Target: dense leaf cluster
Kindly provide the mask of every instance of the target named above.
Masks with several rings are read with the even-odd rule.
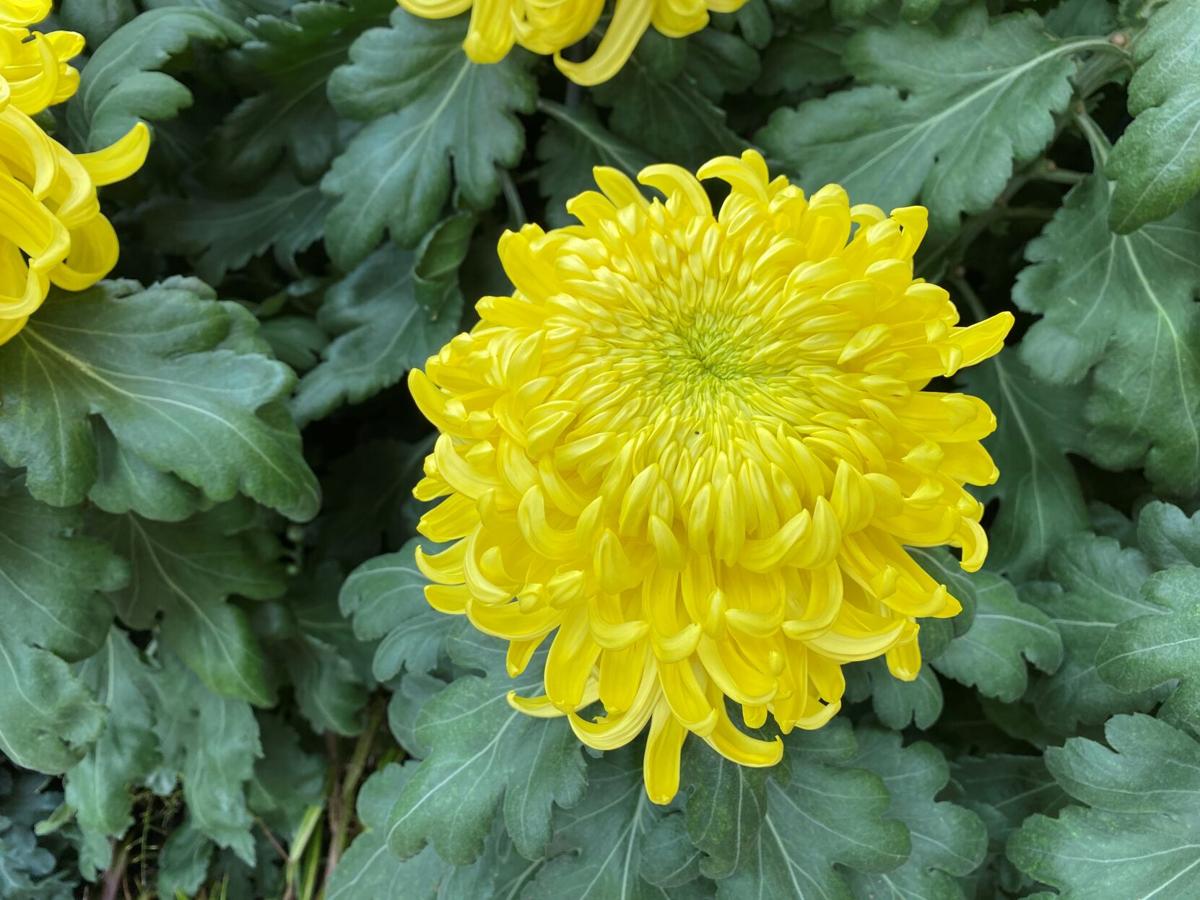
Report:
[[[141,118],[153,124],[156,144],[144,172],[107,195],[124,251],[117,277],[79,295],[56,294],[0,355],[0,897],[71,897],[96,888],[233,897],[423,898],[992,897],[1056,890],[1067,897],[1197,897],[1200,893],[1200,414],[1200,0],[755,0],[684,41],[648,34],[618,78],[593,90],[569,86],[546,60],[518,50],[497,66],[475,66],[462,54],[463,20],[422,21],[381,0],[62,0],[50,25],[84,32],[90,45],[78,94],[48,126],[77,152],[105,145]],[[471,321],[476,298],[507,290],[493,253],[498,234],[525,221],[564,224],[564,200],[589,185],[592,165],[694,164],[751,146],[808,190],[836,180],[859,202],[931,209],[920,274],[949,286],[967,321],[1008,308],[1019,314],[1014,346],[962,380],[996,410],[1000,428],[987,444],[1004,475],[985,493],[992,550],[986,571],[967,577],[946,551],[913,551],[965,604],[962,616],[922,626],[925,666],[916,682],[896,682],[879,661],[850,666],[847,710],[823,731],[788,735],[785,762],[771,771],[739,769],[694,740],[685,749],[683,792],[665,809],[646,800],[638,752],[584,753],[562,720],[523,717],[505,699],[537,686],[542,659],[510,681],[500,645],[427,607],[413,562],[416,480],[431,436],[401,384],[405,374]]]

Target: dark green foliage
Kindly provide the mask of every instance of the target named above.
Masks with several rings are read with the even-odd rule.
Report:
[[[77,296],[57,292],[0,354],[0,898],[98,897],[103,879],[122,896],[443,900],[777,898],[1196,897],[1200,892],[1200,361],[1200,2],[1196,0],[754,0],[686,40],[648,33],[617,78],[592,90],[569,86],[546,59],[518,50],[497,66],[475,66],[461,52],[466,19],[419,20],[387,0],[62,0],[54,22],[89,38],[79,94],[45,121],[74,151],[96,150],[147,120],[155,137],[145,172],[101,194],[121,237],[122,260],[112,278]],[[565,720],[523,717],[507,703],[508,691],[537,692],[544,650],[517,680],[507,677],[503,645],[428,607],[413,556],[421,505],[411,495],[433,436],[405,389],[406,375],[472,322],[478,297],[508,290],[494,247],[505,227],[567,225],[566,200],[591,186],[595,165],[634,174],[654,161],[693,166],[753,146],[806,191],[838,180],[857,204],[928,206],[932,223],[917,273],[947,286],[967,322],[1007,309],[1019,314],[1009,349],[954,385],[988,400],[999,425],[987,444],[1003,475],[981,493],[992,548],[985,571],[968,576],[945,549],[913,549],[916,560],[964,603],[960,617],[922,623],[923,665],[915,682],[896,681],[880,659],[848,666],[846,705],[828,727],[785,735],[785,762],[770,770],[741,769],[692,736],[685,746],[681,793],[665,808],[649,803],[642,786],[641,739],[617,753],[584,752]]]

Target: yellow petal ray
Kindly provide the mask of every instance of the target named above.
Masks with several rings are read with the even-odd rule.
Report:
[[[688,731],[675,719],[665,701],[660,701],[652,716],[644,759],[644,777],[647,793],[652,801],[659,804],[669,803],[678,792],[680,780],[680,753]]]
[[[561,72],[577,84],[591,86],[611,79],[625,63],[650,24],[655,6],[645,0],[616,0],[613,16],[599,46],[591,57],[583,62],[576,62],[566,59],[560,52],[553,57],[555,64]]]

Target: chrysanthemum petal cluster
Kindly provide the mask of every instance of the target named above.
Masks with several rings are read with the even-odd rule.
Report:
[[[587,60],[575,61],[565,58],[562,51],[584,39],[596,27],[605,11],[605,0],[397,0],[406,11],[425,18],[447,18],[470,11],[471,18],[464,49],[473,62],[494,63],[505,57],[515,44],[540,55],[554,55],[556,67],[579,85],[594,85],[609,80],[620,70],[650,26],[669,38],[681,38],[706,28],[711,12],[735,12],[748,0],[614,0],[611,18],[597,47]]]
[[[74,154],[48,135],[33,117],[75,94],[80,74],[66,62],[83,50],[83,37],[70,32],[37,33],[28,28],[50,14],[50,0],[0,0],[0,344],[14,336],[46,298],[51,283],[68,290],[82,290],[105,276],[115,264],[119,250],[115,232],[100,211],[96,188],[128,177],[143,164],[149,145],[149,132],[141,123],[113,146],[94,153]]]
[[[782,744],[747,734],[772,717],[779,731],[819,728],[838,711],[844,688],[841,664],[883,656],[896,678],[915,679],[920,665],[918,618],[955,616],[961,605],[911,558],[905,547],[960,547],[963,569],[976,570],[987,554],[981,505],[963,486],[991,484],[999,473],[980,441],[996,427],[989,406],[973,396],[924,390],[929,383],[997,353],[1013,321],[1007,312],[964,328],[946,291],[913,275],[913,256],[926,231],[926,210],[851,205],[843,188],[829,184],[809,197],[782,177],[771,179],[761,155],[748,152],[706,163],[698,178],[724,180],[730,191],[715,215],[702,182],[677,165],[651,165],[638,178],[666,198],[649,200],[630,179],[610,168],[594,170],[600,192],[583,192],[567,205],[581,224],[547,232],[534,224],[502,237],[499,254],[516,291],[479,301],[480,324],[455,338],[409,379],[415,401],[441,432],[415,494],[440,502],[420,520],[420,533],[448,548],[419,558],[430,604],[508,642],[508,671],[518,675],[548,638],[543,697],[511,699],[527,714],[567,716],[580,740],[601,750],[625,745],[649,726],[644,772],[649,797],[663,804],[678,790],[681,747],[689,731],[738,764],[766,767],[780,760]]]

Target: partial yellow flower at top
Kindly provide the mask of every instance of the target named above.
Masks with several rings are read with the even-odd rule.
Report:
[[[441,432],[415,493],[422,501],[442,500],[419,522],[422,535],[451,546],[435,555],[417,554],[430,604],[508,642],[508,670],[515,677],[552,634],[544,675],[545,697],[510,699],[516,708],[536,716],[566,715],[580,740],[602,750],[628,744],[649,724],[643,777],[651,800],[665,804],[678,791],[681,746],[689,731],[738,764],[769,767],[781,758],[782,744],[749,736],[733,723],[727,700],[752,728],[772,717],[781,731],[820,728],[838,711],[844,688],[841,664],[882,656],[896,677],[911,681],[921,666],[917,618],[955,616],[961,605],[911,558],[905,547],[961,547],[963,569],[977,570],[987,555],[981,505],[963,486],[992,484],[999,473],[979,441],[996,427],[992,411],[978,397],[924,390],[930,381],[997,354],[1013,321],[1008,312],[964,328],[945,290],[913,276],[913,256],[927,229],[926,209],[851,205],[843,188],[829,184],[809,197],[782,177],[771,179],[762,157],[750,151],[709,161],[697,175],[726,181],[731,191],[716,215],[698,178],[673,164],[647,167],[638,179],[666,197],[648,201],[630,179],[610,168],[594,170],[601,192],[583,192],[566,207],[583,224],[547,231],[533,224],[502,237],[498,251],[516,292],[479,301],[480,324],[454,339],[408,379],[413,397]]]
[[[82,290],[104,277],[116,263],[119,248],[115,232],[100,211],[96,188],[128,177],[143,164],[149,145],[149,130],[140,122],[124,138],[100,152],[75,155],[52,138],[31,117],[75,94],[80,76],[67,62],[84,48],[82,36],[69,32],[35,33],[27,28],[49,14],[50,0],[0,0],[0,345],[16,334],[46,297],[51,283],[68,290]]]
[[[668,37],[681,38],[706,28],[710,12],[734,12],[748,0],[615,0],[612,17],[594,54],[583,63],[565,59],[560,52],[583,39],[596,25],[605,9],[605,0],[397,0],[406,11],[425,18],[448,18],[471,10],[470,28],[463,47],[473,62],[492,63],[503,59],[515,44],[542,55],[554,54],[557,67],[579,85],[595,85],[611,79],[628,59],[650,25]]]
[[[5,0],[0,6],[0,25],[10,25],[27,26],[41,21],[49,15],[51,8],[51,0]]]

